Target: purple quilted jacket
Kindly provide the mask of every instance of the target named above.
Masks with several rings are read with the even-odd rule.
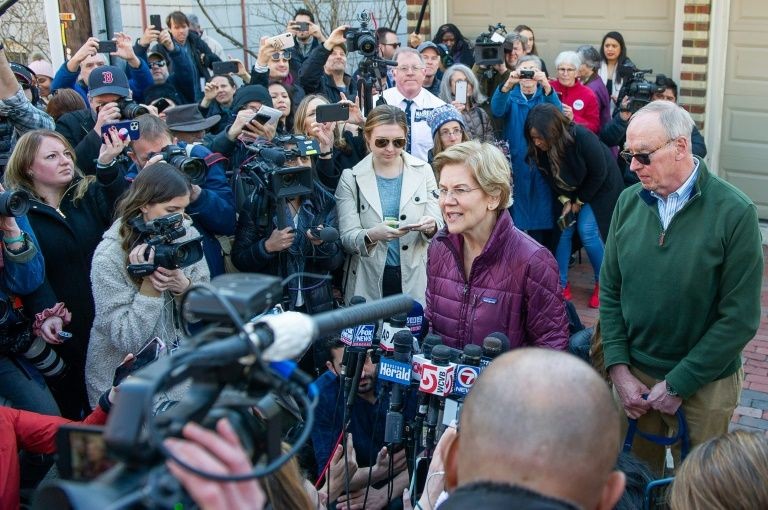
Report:
[[[500,215],[489,240],[480,255],[474,260],[468,282],[463,269],[463,237],[443,229],[433,238],[428,253],[426,301],[426,315],[434,332],[441,335],[445,345],[458,348],[470,343],[481,345],[484,338],[490,333],[502,332],[510,338],[510,347],[537,346],[565,351],[568,341],[568,324],[555,260],[551,253],[515,227],[509,214],[504,210]]]

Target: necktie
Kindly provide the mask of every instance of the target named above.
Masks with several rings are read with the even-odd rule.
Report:
[[[411,125],[411,108],[414,102],[413,100],[405,99],[404,100],[406,107],[404,111],[407,121],[407,137],[406,152],[410,153],[411,151],[412,128]]]

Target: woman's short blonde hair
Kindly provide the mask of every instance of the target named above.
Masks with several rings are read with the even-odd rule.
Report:
[[[673,510],[745,510],[768,507],[768,439],[764,434],[737,430],[712,439],[696,447],[678,469],[671,490],[669,507]]]
[[[466,141],[448,148],[436,155],[433,164],[433,168],[438,178],[443,167],[450,164],[462,164],[471,170],[474,177],[482,189],[487,195],[499,197],[500,208],[509,208],[512,204],[512,177],[510,164],[502,152],[492,144],[473,141]]]

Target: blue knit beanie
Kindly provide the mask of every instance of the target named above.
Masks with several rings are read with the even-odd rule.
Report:
[[[466,131],[466,126],[462,114],[452,105],[446,104],[432,110],[427,117],[427,122],[431,129],[433,138],[437,132],[446,122],[455,121],[459,123],[464,131]]]

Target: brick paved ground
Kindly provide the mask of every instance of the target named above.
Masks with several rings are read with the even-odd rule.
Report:
[[[737,428],[764,431],[768,436],[768,266],[765,266],[761,298],[762,312],[760,327],[755,337],[745,348],[743,354],[745,380],[740,403],[732,418],[732,429]],[[588,308],[587,304],[593,288],[593,273],[585,253],[582,249],[582,261],[571,268],[569,275],[574,303],[582,320],[586,326],[594,325],[597,315],[597,310]],[[764,254],[768,261],[768,247],[764,246]]]

